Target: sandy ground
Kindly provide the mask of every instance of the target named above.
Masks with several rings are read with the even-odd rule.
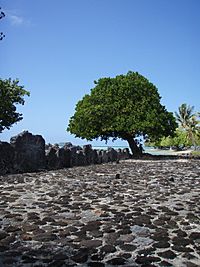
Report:
[[[130,160],[122,161],[118,164],[114,163],[44,172],[0,176],[0,266],[41,266],[57,267],[66,266],[133,266],[137,267],[164,266],[191,267],[200,266],[200,160],[195,160],[181,159],[177,160]]]
[[[170,150],[166,150],[154,149],[152,154],[154,155],[154,152],[156,152],[155,155],[175,155],[173,156],[178,155],[190,155],[193,150],[192,149],[182,150],[184,151]],[[147,151],[148,154],[148,152],[151,153],[151,151]]]

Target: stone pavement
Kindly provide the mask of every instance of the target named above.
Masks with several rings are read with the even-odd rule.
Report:
[[[77,167],[53,171],[0,176],[0,266],[51,267],[78,266],[133,266],[137,267],[163,266],[194,267],[200,266],[200,160],[130,160],[122,161],[118,164],[112,163],[82,167]]]

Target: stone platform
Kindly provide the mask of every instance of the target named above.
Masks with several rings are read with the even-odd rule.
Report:
[[[131,266],[140,267],[161,266],[194,267],[200,266],[200,160],[128,160],[118,163],[111,163],[51,171],[0,176],[0,266],[30,267],[35,266],[39,267],[90,266],[98,267],[109,266]]]

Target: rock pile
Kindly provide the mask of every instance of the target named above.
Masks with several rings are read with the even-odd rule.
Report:
[[[117,151],[110,147],[107,151],[103,150],[97,150],[93,149],[91,145],[86,145],[82,147],[72,145],[71,143],[67,143],[61,148],[57,145],[45,145],[45,139],[40,135],[34,135],[28,132],[29,131],[25,131],[20,134],[16,136],[11,138],[10,143],[4,142],[0,142],[0,175],[8,173],[14,173],[29,172],[38,171],[46,169],[50,170],[55,169],[66,168],[76,166],[84,166],[92,164],[98,164],[116,161],[122,159],[126,159],[130,158],[129,149],[120,150],[122,149],[117,150]]]

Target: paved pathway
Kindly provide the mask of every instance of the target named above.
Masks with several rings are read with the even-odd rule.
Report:
[[[154,161],[146,160],[126,160],[118,164],[114,163],[37,173],[2,176],[0,178],[0,266],[41,266],[55,267],[74,266],[133,266],[137,267],[164,266],[191,267],[200,266],[200,161],[190,160],[158,160]]]

